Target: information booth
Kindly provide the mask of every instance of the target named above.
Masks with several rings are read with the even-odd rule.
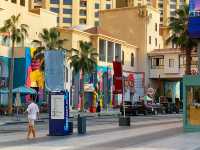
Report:
[[[50,92],[49,95],[49,135],[52,136],[61,136],[68,135],[69,133],[69,103],[68,92],[62,91],[58,91],[60,92]]]
[[[200,131],[200,75],[194,75],[196,76],[190,75],[186,76],[184,76],[183,81],[183,94],[184,102],[183,100],[184,112],[184,116],[183,120],[184,130],[187,131]]]

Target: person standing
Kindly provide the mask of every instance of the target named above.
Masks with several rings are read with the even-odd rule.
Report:
[[[26,111],[28,114],[28,128],[27,139],[29,139],[32,132],[33,138],[34,138],[36,137],[35,124],[36,119],[39,118],[39,110],[38,105],[33,102],[32,97],[29,102],[29,103],[28,107]]]

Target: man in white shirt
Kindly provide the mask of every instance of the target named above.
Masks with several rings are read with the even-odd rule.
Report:
[[[28,122],[29,120],[28,126],[28,130],[27,139],[29,139],[31,133],[33,134],[33,138],[34,138],[36,137],[35,132],[35,121],[38,117],[39,119],[39,110],[38,105],[33,102],[32,99],[31,99],[27,109],[26,111],[28,112]]]

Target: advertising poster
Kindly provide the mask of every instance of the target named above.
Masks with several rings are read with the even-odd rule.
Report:
[[[189,34],[191,38],[200,38],[200,1],[198,0],[190,0],[189,9],[189,21],[188,26]]]

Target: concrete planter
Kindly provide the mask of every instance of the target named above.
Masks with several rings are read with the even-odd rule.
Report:
[[[130,126],[131,122],[131,121],[130,117],[127,116],[123,117],[125,116],[120,116],[119,119],[119,126]]]

